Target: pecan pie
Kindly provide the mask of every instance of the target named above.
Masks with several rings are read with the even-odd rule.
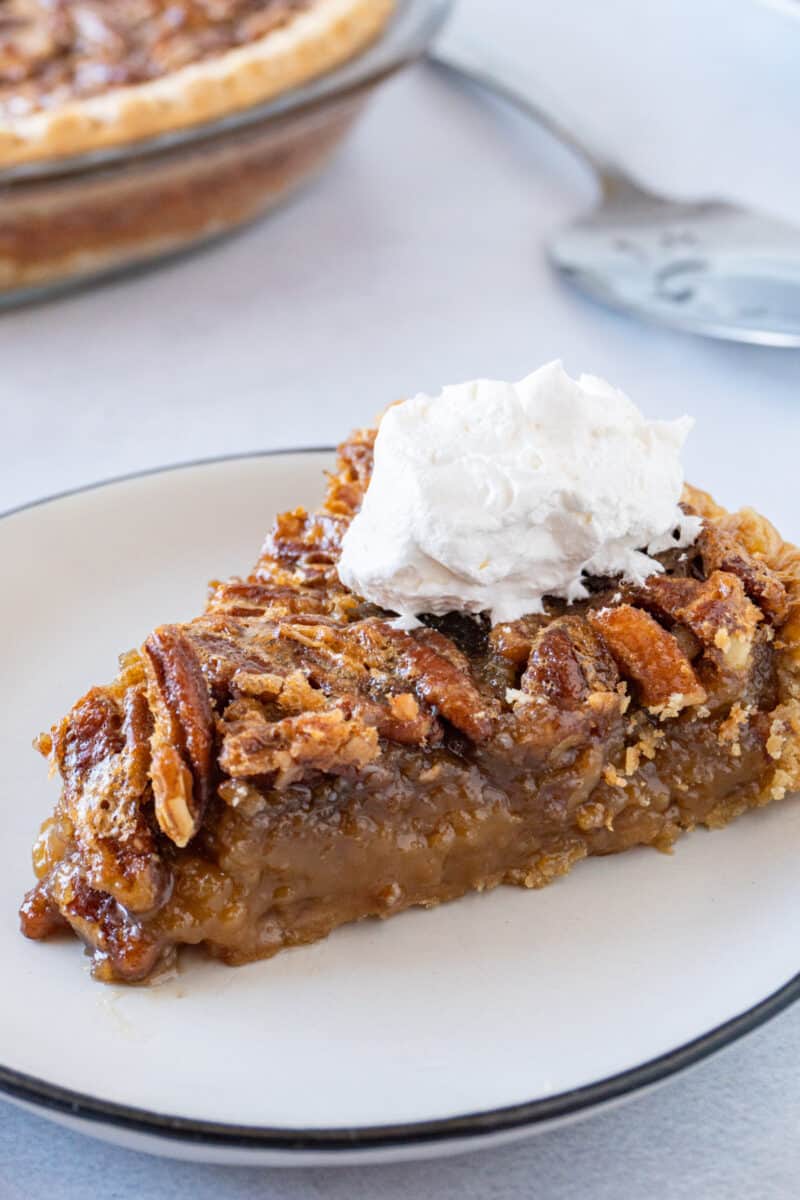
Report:
[[[397,45],[379,70],[375,65],[312,102],[308,95],[278,111],[261,103],[343,62],[368,46],[387,24],[396,0],[0,0],[0,277],[0,299],[30,297],[70,281],[86,280],[175,253],[221,235],[263,214],[322,169],[355,120],[375,85],[414,52]],[[216,120],[249,109],[240,123]]]
[[[123,143],[216,118],[269,98],[339,64],[372,40],[387,22],[394,0],[0,0],[0,164],[57,156]]]
[[[687,487],[683,505],[704,519],[696,544],[660,555],[664,571],[635,586],[610,578],[588,579],[589,597],[573,604],[548,600],[545,611],[504,625],[451,613],[407,633],[393,626],[390,615],[343,588],[335,571],[340,542],[370,479],[373,434],[361,431],[344,444],[321,512],[296,509],[279,517],[251,576],[213,584],[205,613],[186,624],[158,627],[141,649],[124,655],[114,683],[90,689],[39,745],[62,775],[62,796],[33,853],[38,882],[22,902],[22,930],[32,939],[71,929],[88,946],[97,978],[140,981],[170,966],[181,943],[201,944],[226,963],[245,963],[324,936],[341,923],[433,904],[504,883],[540,888],[584,858],[646,844],[666,851],[681,832],[700,824],[713,828],[800,786],[800,553],[752,510],[729,514],[704,493]]]

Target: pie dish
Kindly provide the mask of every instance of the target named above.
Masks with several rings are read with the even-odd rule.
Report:
[[[63,794],[34,851],[38,881],[21,906],[23,932],[36,939],[71,928],[89,948],[97,978],[129,982],[158,977],[173,966],[177,946],[195,943],[227,963],[242,963],[320,938],[342,923],[435,904],[504,883],[540,888],[586,857],[647,845],[666,851],[684,829],[722,826],[746,810],[780,799],[800,784],[800,553],[751,509],[731,515],[698,489],[686,488],[683,505],[704,519],[703,531],[691,550],[661,555],[664,572],[637,586],[606,578],[589,579],[590,596],[579,603],[549,602],[546,613],[491,627],[485,620],[446,615],[408,633],[391,627],[388,615],[344,589],[336,573],[338,546],[370,479],[373,432],[361,431],[344,444],[321,511],[294,510],[279,517],[251,576],[212,585],[208,607],[194,622],[158,627],[139,651],[125,654],[113,685],[91,689],[39,744],[62,774]]]
[[[55,6],[36,0],[13,0],[13,10],[0,30],[0,300],[10,303],[169,254],[219,235],[264,213],[323,167],[378,83],[422,52],[446,13],[446,0],[230,0],[214,5],[197,0],[171,5],[162,0],[70,0]]]

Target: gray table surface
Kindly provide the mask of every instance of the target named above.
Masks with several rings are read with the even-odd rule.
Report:
[[[591,370],[623,386],[651,416],[693,412],[699,422],[687,452],[688,473],[730,503],[750,502],[776,518],[790,537],[800,539],[800,514],[792,491],[800,429],[800,355],[710,343],[634,325],[568,292],[550,275],[541,255],[546,232],[590,202],[592,183],[548,137],[502,108],[421,68],[387,86],[326,178],[273,218],[208,252],[138,278],[0,317],[0,510],[64,488],[152,465],[248,448],[328,443],[399,395],[478,375],[516,376],[557,355],[572,371]],[[436,1197],[666,1197],[794,1197],[800,1175],[800,1015],[799,1008],[655,1092],[566,1128],[503,1149],[420,1165],[288,1171],[209,1168],[154,1159],[102,1145],[0,1103],[0,1198],[155,1197]],[[678,0],[657,7],[632,0],[564,0],[557,6],[541,0],[463,0],[459,19],[525,62],[561,108],[566,107],[649,183],[683,192],[722,192],[791,216],[800,211],[800,167],[795,145],[800,96],[800,23],[751,0]]]

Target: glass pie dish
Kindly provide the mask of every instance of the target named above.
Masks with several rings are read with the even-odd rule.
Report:
[[[216,120],[118,146],[70,156],[0,168],[0,305],[11,305],[38,298],[186,250],[224,234],[270,210],[324,167],[377,85],[423,53],[448,12],[451,0],[402,0],[379,41],[340,68],[274,98]]]

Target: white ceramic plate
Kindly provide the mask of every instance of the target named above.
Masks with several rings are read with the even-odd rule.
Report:
[[[540,893],[507,888],[439,908],[343,929],[324,942],[237,970],[187,956],[177,979],[158,987],[127,990],[93,983],[76,940],[32,944],[17,933],[16,906],[31,880],[28,851],[37,826],[54,802],[56,785],[29,744],[89,686],[113,676],[117,652],[138,643],[155,623],[188,617],[202,607],[207,578],[248,570],[275,510],[318,500],[326,454],[318,451],[231,459],[139,476],[43,502],[0,519],[0,657],[4,714],[0,727],[2,841],[0,845],[0,1087],[8,1096],[96,1135],[167,1154],[218,1161],[286,1164],[421,1156],[481,1145],[580,1115],[665,1079],[767,1019],[800,994],[796,921],[800,905],[800,806],[792,800],[743,818],[722,833],[695,832],[669,857],[646,850],[580,864],[570,876]]]

